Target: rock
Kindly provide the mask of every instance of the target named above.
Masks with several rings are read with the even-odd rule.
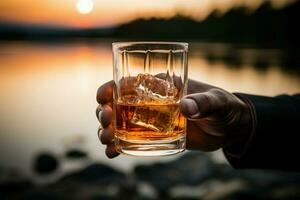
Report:
[[[220,182],[220,184],[215,186],[210,189],[206,195],[200,199],[209,200],[238,200],[242,199],[273,200],[282,200],[299,199],[300,197],[299,186],[285,185],[277,186],[273,186],[269,185],[269,186],[262,187],[258,185],[253,185],[244,181],[246,180],[237,179],[236,180],[232,180],[224,182]]]
[[[137,184],[137,193],[142,197],[143,197],[144,200],[146,198],[151,199],[158,199],[158,195],[160,195],[156,192],[158,191],[151,185],[146,183],[141,183]]]
[[[125,174],[113,168],[103,164],[97,163],[96,163],[76,172],[66,175],[59,181],[64,181],[62,182],[68,181],[86,183],[101,184],[103,184],[101,185],[118,183],[120,181],[125,178]]]
[[[271,170],[249,169],[235,169],[229,165],[227,164],[216,164],[217,170],[217,174],[216,172],[215,177],[219,179],[226,180],[236,179],[236,178],[245,180],[253,184],[262,186],[266,185],[283,184],[283,183],[288,184],[296,184],[300,185],[300,173],[298,172],[287,172]]]
[[[74,159],[78,159],[87,158],[88,156],[89,155],[85,152],[77,149],[71,149],[67,151],[65,155],[67,158]]]
[[[96,200],[116,200],[116,198],[110,196],[102,195],[95,195],[97,196],[93,196],[89,199]]]
[[[119,182],[119,186],[117,194],[117,199],[124,199],[122,198],[126,197],[126,199],[135,200],[139,199],[139,197],[137,189],[137,185],[135,180],[133,176],[127,176],[126,179],[123,180]]]
[[[231,182],[232,180],[236,180],[243,181],[249,187],[245,187],[241,190],[236,190],[231,192],[227,192],[228,189],[224,188],[225,183],[219,186],[214,188],[222,188],[216,190],[220,191],[224,191],[219,193],[214,191],[213,194],[217,194],[220,196],[217,198],[215,197],[210,199],[221,199],[223,200],[230,199],[272,199],[276,200],[283,199],[300,199],[300,193],[296,188],[300,188],[300,173],[290,172],[285,172],[270,170],[266,170],[246,169],[240,170],[234,169],[230,166],[225,164],[218,164],[217,167],[218,169],[215,178],[224,182]]]
[[[248,181],[255,185],[264,186],[274,185],[281,184],[295,184],[300,185],[300,173],[284,172],[275,171],[271,170],[239,170],[236,172],[236,176],[243,179]]]
[[[50,153],[45,152],[38,155],[35,160],[33,166],[34,171],[38,173],[39,174],[48,174],[54,171],[58,168],[59,164],[58,160]]]
[[[176,160],[166,163],[158,163],[151,165],[142,165],[136,166],[134,170],[137,178],[140,181],[148,182],[160,190],[165,190],[169,188],[179,184],[186,185],[193,185],[201,183],[212,176],[215,171],[215,166],[213,162],[208,155],[200,152],[188,152],[181,157]]]
[[[69,196],[65,194],[60,193],[62,192],[54,191],[43,190],[41,189],[35,188],[35,189],[25,194],[22,198],[23,199],[33,200],[37,199],[36,200],[40,199],[47,200],[66,199]]]
[[[271,170],[246,169],[234,169],[230,166],[227,164],[220,164],[216,165],[217,169],[216,178],[224,180],[229,180],[237,178],[245,180],[253,184],[263,186],[278,184],[284,184],[282,183],[289,184],[296,184],[300,185],[300,173],[298,172],[286,172]]]
[[[300,199],[300,192],[299,187],[300,189],[300,184],[296,185],[288,184],[284,184],[286,185],[283,185],[272,188],[270,192],[268,193],[270,198],[276,199],[276,200],[280,199],[284,199],[288,200],[293,199]]]
[[[11,197],[18,197],[22,195],[33,187],[33,185],[30,181],[26,180],[17,180],[19,181],[14,180],[10,180],[10,181],[1,182],[0,185],[0,195],[2,200],[2,198],[7,199],[11,199]]]
[[[209,200],[219,200],[228,199],[227,197],[232,195],[233,194],[237,194],[244,193],[249,187],[249,185],[244,181],[240,179],[231,179],[233,180],[223,181],[212,181],[208,188],[206,188],[206,191],[202,199]],[[234,199],[236,198],[231,198]]]

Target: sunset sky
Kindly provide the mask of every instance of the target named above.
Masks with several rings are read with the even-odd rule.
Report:
[[[235,6],[244,5],[251,9],[254,9],[260,5],[265,0],[162,0],[164,1],[154,0],[150,1],[142,0],[0,0],[0,21],[54,25],[80,27],[93,27],[98,26],[102,27],[115,25],[139,18],[158,17],[171,17],[177,14],[180,14],[191,17],[198,20],[204,19],[212,10],[217,9],[224,12]],[[284,6],[296,0],[271,0],[272,4],[276,9]]]

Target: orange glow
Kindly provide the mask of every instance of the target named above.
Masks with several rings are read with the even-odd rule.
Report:
[[[0,3],[0,21],[11,21],[25,23],[30,23],[47,24],[67,26],[82,27],[111,26],[130,21],[141,17],[145,18],[154,17],[171,17],[177,14],[188,16],[198,20],[204,19],[212,10],[217,9],[223,12],[225,12],[232,7],[240,5],[245,5],[250,8],[255,8],[262,3],[262,0],[189,0],[185,1],[179,0],[150,1],[130,0],[64,0],[49,0],[45,1],[37,0],[2,0]],[[278,8],[286,5],[295,0],[271,0],[274,7]],[[80,6],[78,8],[78,2],[81,2]]]

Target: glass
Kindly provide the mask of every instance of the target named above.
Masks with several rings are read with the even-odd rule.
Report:
[[[180,112],[179,105],[180,99],[187,93],[187,60],[188,44],[176,42],[121,42],[112,44],[113,48],[114,79],[116,87],[114,88],[113,123],[113,127],[115,134],[115,143],[118,152],[131,155],[142,156],[155,156],[175,154],[184,151],[186,138],[185,129],[186,120]]]

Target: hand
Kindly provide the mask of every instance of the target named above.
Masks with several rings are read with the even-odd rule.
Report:
[[[100,105],[97,107],[96,111],[96,115],[100,123],[100,126],[98,130],[98,137],[102,144],[107,144],[105,152],[108,158],[113,158],[120,154],[117,152],[113,141],[114,137],[114,133],[112,127],[111,120],[112,122],[112,108],[114,80],[106,83],[99,88],[97,92],[97,98],[96,96],[97,101]]]
[[[212,151],[241,142],[245,141],[250,134],[252,121],[248,106],[247,104],[234,95],[222,89],[216,87],[192,80],[188,80],[188,95],[182,98],[180,105],[181,111],[187,119],[187,149],[196,149],[206,151]],[[97,116],[103,128],[98,134],[101,143],[107,145],[106,150],[106,154],[110,159],[120,154],[116,150],[113,141],[114,135],[111,124],[112,116],[112,103],[114,82],[110,81],[99,88],[97,94],[97,101],[102,107],[101,113],[97,108]]]
[[[188,95],[181,99],[180,106],[182,114],[187,118],[187,149],[196,149],[204,151],[212,151],[239,143],[245,142],[249,137],[252,127],[252,120],[250,112],[249,105],[233,94],[226,91],[220,88],[192,80],[188,80]]]

